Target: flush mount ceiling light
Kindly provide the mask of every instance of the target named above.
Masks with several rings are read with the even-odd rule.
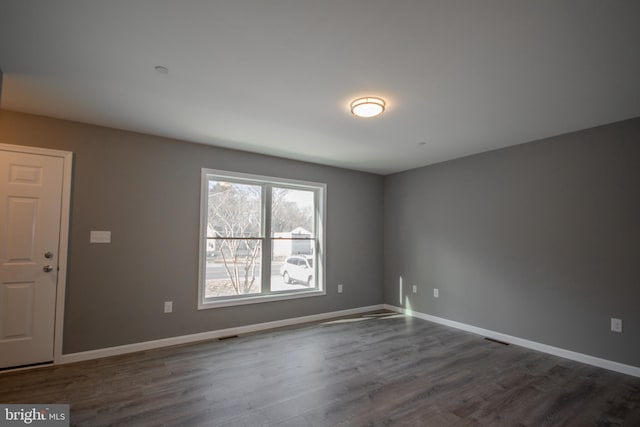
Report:
[[[362,97],[355,100],[351,102],[350,107],[352,114],[358,117],[368,118],[377,116],[383,113],[385,109],[386,104],[384,100],[380,98],[376,97]]]

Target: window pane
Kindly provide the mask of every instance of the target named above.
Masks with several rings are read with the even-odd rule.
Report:
[[[227,296],[257,294],[262,292],[261,281],[261,240],[257,239],[207,239],[207,243],[213,242],[212,256],[206,258],[206,275],[205,298]]]
[[[272,192],[272,198],[271,235],[275,238],[283,238],[302,239],[315,237],[314,222],[315,207],[314,204],[314,191],[293,189],[281,187],[273,187]]]
[[[323,267],[318,254],[323,253],[324,219],[324,184],[280,180],[262,176],[202,169],[201,226],[203,231],[200,262],[199,309],[246,304],[264,301],[270,298],[277,300],[305,294],[309,296],[323,294]]]
[[[273,292],[283,291],[308,290],[316,288],[316,274],[314,266],[315,254],[313,247],[315,240],[278,239],[272,241],[271,279],[269,283]],[[309,249],[306,254],[291,255],[292,249],[302,243],[306,244]]]
[[[261,214],[261,186],[213,180],[208,180],[208,214],[207,237],[262,237]]]

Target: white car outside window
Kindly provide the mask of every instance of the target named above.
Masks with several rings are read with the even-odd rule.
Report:
[[[291,256],[286,259],[280,269],[280,273],[282,276],[285,283],[289,284],[293,282],[300,282],[310,286],[313,285],[314,276],[313,259],[312,257],[297,256]]]

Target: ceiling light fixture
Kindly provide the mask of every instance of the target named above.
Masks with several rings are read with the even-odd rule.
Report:
[[[362,97],[355,100],[351,102],[350,107],[352,114],[358,117],[368,118],[377,116],[383,113],[385,109],[386,105],[385,101],[381,98],[375,97]]]

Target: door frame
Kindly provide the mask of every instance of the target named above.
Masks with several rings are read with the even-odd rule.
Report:
[[[62,158],[63,160],[63,175],[62,184],[61,207],[60,230],[59,234],[58,263],[59,268],[56,287],[55,318],[54,334],[53,363],[57,364],[61,362],[63,346],[63,337],[64,315],[66,283],[68,256],[68,251],[70,220],[73,156],[73,152],[36,147],[7,144],[0,142],[0,150]]]

